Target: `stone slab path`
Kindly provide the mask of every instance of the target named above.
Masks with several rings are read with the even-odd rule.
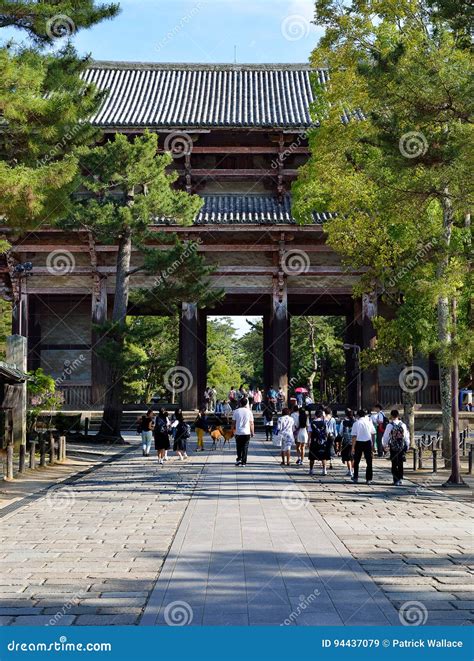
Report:
[[[143,458],[137,443],[120,456],[80,477],[51,487],[12,512],[0,512],[0,624],[17,625],[209,625],[351,625],[400,624],[400,615],[428,624],[467,624],[472,617],[472,512],[469,504],[432,489],[432,484],[406,486],[397,490],[391,487],[386,464],[378,464],[374,486],[351,485],[339,461],[327,477],[309,477],[306,469],[280,467],[276,449],[256,438],[252,443],[249,464],[244,470],[233,466],[234,450],[194,454],[184,463],[174,458],[159,469],[155,457]]]
[[[314,507],[309,504],[305,493],[298,488],[259,441],[254,440],[248,467],[234,468],[229,455],[211,455],[200,477],[191,503],[184,517],[141,621],[143,625],[193,624],[198,625],[343,625],[399,624],[397,612],[361,566],[351,555]]]

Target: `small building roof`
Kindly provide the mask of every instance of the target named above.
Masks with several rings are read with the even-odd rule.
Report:
[[[1,361],[0,362],[0,383],[15,384],[22,383],[26,381],[28,377],[27,374],[18,369],[15,365]]]
[[[217,127],[230,128],[277,128],[299,130],[312,125],[309,108],[313,100],[312,77],[324,84],[328,79],[328,72],[324,69],[313,69],[306,64],[163,64],[124,62],[96,62],[92,63],[84,74],[84,79],[102,90],[108,90],[108,94],[99,110],[92,119],[93,124],[102,128],[200,129]]]

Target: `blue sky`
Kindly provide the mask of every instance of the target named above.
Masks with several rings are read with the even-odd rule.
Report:
[[[241,63],[284,62],[306,62],[321,33],[312,23],[314,4],[312,0],[119,0],[122,10],[119,16],[75,35],[74,41],[80,52],[91,52],[95,59],[127,60],[153,62],[234,62],[234,46],[237,46],[237,61]]]

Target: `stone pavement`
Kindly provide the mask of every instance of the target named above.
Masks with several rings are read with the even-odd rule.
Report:
[[[0,624],[76,625],[147,624],[293,624],[299,625],[400,623],[399,617],[426,620],[426,624],[466,624],[474,604],[467,598],[472,587],[470,561],[472,519],[468,505],[443,494],[411,485],[395,491],[390,485],[386,468],[377,469],[375,486],[346,484],[340,462],[327,478],[310,478],[305,469],[279,467],[276,449],[255,439],[247,468],[234,468],[232,450],[198,454],[183,462],[173,459],[160,469],[154,457],[143,458],[137,445],[118,458],[69,483],[52,486],[47,493],[2,518],[0,592],[2,597]]]
[[[249,466],[235,469],[228,454],[211,456],[201,476],[191,504],[187,510],[141,621],[145,625],[183,623],[199,625],[277,625],[282,624],[319,625],[394,624],[399,622],[396,611],[327,525],[314,507],[305,505],[305,497],[268,453],[261,441],[253,441]]]
[[[198,476],[206,459],[178,463],[174,461],[162,468],[158,467],[155,457],[143,458],[136,442],[128,453],[69,484],[54,485],[43,495],[1,519],[0,623],[24,625],[82,625],[135,624],[141,614],[186,507]]]
[[[468,497],[473,495],[469,489],[453,492],[438,487],[447,477],[427,475],[423,478],[417,473],[414,483],[405,478],[403,487],[391,487],[390,463],[384,460],[375,460],[374,485],[367,486],[363,481],[354,486],[345,475],[340,459],[336,459],[328,476],[308,477],[306,469],[300,470],[296,466],[284,469],[305,492],[309,500],[342,542],[374,580],[403,618],[428,625],[459,625],[472,623],[474,618],[473,581],[474,572],[473,543],[473,512]],[[365,469],[362,465],[361,479]]]

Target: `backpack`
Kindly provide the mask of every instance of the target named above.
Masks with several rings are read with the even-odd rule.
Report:
[[[311,422],[312,442],[321,445],[325,445],[327,441],[327,429],[326,424],[324,420],[312,420]]]
[[[342,446],[345,447],[352,444],[352,428],[354,421],[352,420],[342,420]]]
[[[406,449],[404,434],[404,430],[401,423],[394,424],[390,433],[390,437],[389,444],[390,448],[393,453],[397,453],[404,452]]]
[[[388,418],[384,415],[386,414],[381,414],[383,415],[383,419],[381,423],[380,421],[378,424],[378,432],[382,434],[385,430],[389,422]]]
[[[161,434],[165,434],[168,432],[167,423],[163,418],[159,417],[157,417],[155,421],[155,435]]]
[[[143,416],[142,416],[138,418],[137,417],[136,425],[137,423],[136,432],[137,434],[141,434],[143,430]]]
[[[190,425],[184,422],[182,422],[177,426],[176,433],[176,437],[178,437],[184,439],[189,439],[191,435],[191,429]]]

